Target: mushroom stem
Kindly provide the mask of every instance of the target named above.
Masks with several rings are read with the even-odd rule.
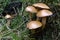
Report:
[[[39,21],[39,17],[38,16],[36,20]]]
[[[36,21],[41,21],[41,18],[37,17]]]
[[[29,18],[30,16],[30,22],[32,19],[32,14],[30,12]]]
[[[8,27],[10,26],[11,19],[7,19],[7,21],[6,26],[8,30],[12,30]]]
[[[45,27],[46,21],[46,17],[43,17],[42,20],[43,27],[41,28],[44,29]]]

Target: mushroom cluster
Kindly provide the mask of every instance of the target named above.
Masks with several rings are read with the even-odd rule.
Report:
[[[31,17],[32,17],[32,13],[36,13],[35,14],[38,12],[37,9],[32,6],[27,6],[25,10],[27,10],[25,11],[30,13],[29,18],[30,16],[30,20],[27,24],[27,28],[30,29],[34,29],[38,28],[42,26],[42,23],[39,21],[38,20],[34,21],[33,21]]]
[[[36,3],[30,6],[27,6],[25,10],[27,10],[25,11],[30,13],[30,22],[27,23],[27,28],[30,29],[36,29],[42,26],[42,29],[44,29],[46,22],[46,17],[52,15],[53,13],[48,9],[50,9],[46,4],[42,3]],[[32,13],[35,13],[37,18],[36,17],[37,20],[36,21],[32,21],[31,16],[32,18]],[[42,21],[39,21],[39,18],[42,18]]]

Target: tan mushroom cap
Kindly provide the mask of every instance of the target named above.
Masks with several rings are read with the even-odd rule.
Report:
[[[40,21],[32,21],[27,23],[27,28],[30,29],[35,29],[41,27],[42,25]]]
[[[5,17],[5,19],[13,18],[12,17],[12,16],[7,14]]]
[[[42,3],[36,3],[34,4],[33,5],[33,6],[41,8],[50,9],[46,4]]]
[[[28,8],[27,6],[25,10],[28,12],[33,13],[37,13],[37,10],[32,6],[28,6]]]
[[[51,11],[47,10],[40,10],[37,14],[36,16],[38,17],[42,17],[49,16],[53,14]]]

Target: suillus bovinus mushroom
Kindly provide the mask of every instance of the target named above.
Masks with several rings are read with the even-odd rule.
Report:
[[[36,29],[42,26],[42,23],[39,21],[31,21],[27,23],[27,28],[30,29]]]
[[[34,6],[34,7],[46,9],[50,9],[46,4],[42,3],[36,3],[32,5]]]
[[[41,17],[42,19],[43,28],[41,29],[44,29],[46,22],[46,17],[52,15],[53,13],[51,11],[47,10],[40,10],[36,15],[37,17]]]
[[[30,13],[30,19],[31,21],[32,13],[37,13],[37,10],[32,6],[27,6],[25,10],[25,11]]]

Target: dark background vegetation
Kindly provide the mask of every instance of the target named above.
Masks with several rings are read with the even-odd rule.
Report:
[[[6,20],[4,19],[0,19],[0,40],[60,40],[60,2],[59,4],[60,0],[0,0],[0,15],[4,9],[5,6],[9,3],[14,1],[18,1],[22,2],[22,7],[19,9],[18,7],[18,13],[19,13],[15,18],[11,20],[11,26],[10,24],[11,31],[9,31],[6,27]],[[26,28],[26,24],[29,20],[29,16],[27,12],[25,12],[25,10],[26,6],[31,5],[35,3],[37,3],[40,2],[47,4],[50,8],[50,9],[53,13],[53,15],[48,17],[47,16],[47,21],[45,29],[41,31],[42,30],[36,30],[36,33],[35,34],[31,34],[29,29]]]

